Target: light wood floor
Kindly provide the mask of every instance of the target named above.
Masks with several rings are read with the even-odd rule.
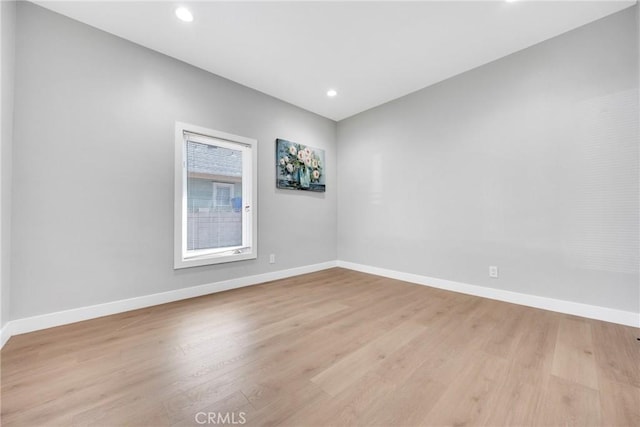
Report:
[[[331,270],[13,337],[2,351],[2,426],[70,425],[196,425],[196,413],[203,422],[211,412],[214,421],[252,425],[355,425],[552,426],[640,425],[640,346],[636,329],[438,290],[341,269]]]

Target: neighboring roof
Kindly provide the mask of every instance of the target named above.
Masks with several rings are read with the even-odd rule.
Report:
[[[240,151],[189,141],[187,147],[187,169],[189,173],[195,173],[236,177],[242,176],[242,154]]]

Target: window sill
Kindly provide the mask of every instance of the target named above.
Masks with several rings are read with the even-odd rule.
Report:
[[[174,269],[178,269],[226,263],[248,260],[257,258],[257,254],[255,250],[251,250],[236,254],[232,253],[216,254],[209,254],[185,258],[181,256],[177,257],[174,261]]]

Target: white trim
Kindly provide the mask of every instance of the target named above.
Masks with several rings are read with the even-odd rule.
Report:
[[[181,300],[253,285],[328,269],[338,266],[336,261],[327,262],[233,279],[159,293],[84,307],[19,319],[8,322],[2,330],[0,343],[2,347],[8,339],[12,336],[86,320]]]
[[[568,314],[635,327],[640,327],[640,313],[620,310],[539,296],[514,292],[505,290],[474,285],[402,272],[339,260],[337,263],[339,267],[427,286],[516,304]]]
[[[0,329],[0,348],[1,350],[12,335],[13,335],[11,331],[11,322],[7,322],[4,327]]]

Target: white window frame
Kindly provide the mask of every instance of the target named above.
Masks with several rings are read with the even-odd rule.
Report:
[[[258,157],[257,148],[257,140],[206,128],[181,122],[176,122],[175,129],[175,163],[174,200],[174,269],[178,269],[253,259],[257,259],[257,161]],[[188,218],[187,207],[187,159],[186,148],[187,134],[189,140],[231,149],[243,151],[242,204],[242,231],[243,241],[241,246],[199,250],[187,250],[187,222]]]

